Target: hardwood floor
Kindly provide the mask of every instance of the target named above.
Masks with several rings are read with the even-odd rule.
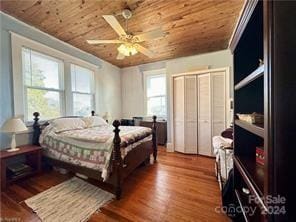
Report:
[[[93,214],[89,221],[91,222],[102,221],[188,221],[230,221],[226,216],[221,213],[216,213],[215,208],[221,206],[221,194],[214,173],[214,159],[193,155],[185,155],[178,153],[166,153],[161,146],[159,150],[158,162],[153,165],[140,167],[130,175],[128,180],[124,182],[124,187],[122,199],[118,201],[113,201],[107,205],[101,208],[101,212]],[[25,205],[24,200],[68,179],[72,175],[62,175],[54,171],[50,171],[12,185],[4,192],[1,192],[1,221],[18,221],[39,221],[39,218]]]

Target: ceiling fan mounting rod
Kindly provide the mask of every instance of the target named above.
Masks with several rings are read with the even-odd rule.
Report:
[[[121,12],[123,13],[121,13],[125,20],[125,29],[127,30],[125,30],[127,34],[129,34],[128,31],[128,20],[132,17],[132,13],[130,9],[128,8],[125,9]]]

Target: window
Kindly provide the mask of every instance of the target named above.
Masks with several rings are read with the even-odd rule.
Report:
[[[94,75],[93,71],[77,65],[71,64],[71,76],[72,84],[73,106],[73,114],[75,115],[82,116],[86,116],[90,114],[93,109],[94,105],[94,91],[93,89]]]
[[[25,120],[32,120],[32,113],[36,111],[40,112],[42,119],[49,119],[58,117],[63,115],[63,100],[64,96],[63,83],[63,62],[57,59],[23,47],[22,50],[22,67],[24,87],[24,96],[25,104],[24,102],[25,112]]]
[[[165,74],[152,75],[150,75],[152,74],[146,75],[146,100],[147,104],[146,105],[147,115],[150,116],[155,115],[159,117],[166,117],[166,78]]]
[[[33,112],[39,112],[41,120],[47,120],[63,116],[81,115],[85,116],[89,116],[92,110],[95,106],[95,75],[100,67],[98,66],[42,44],[29,39],[12,32],[11,34],[13,83],[14,115],[24,117],[25,122],[33,122]]]

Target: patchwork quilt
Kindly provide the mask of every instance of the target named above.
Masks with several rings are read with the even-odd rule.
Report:
[[[112,154],[114,133],[112,125],[106,125],[84,129],[68,130],[60,133],[56,133],[53,126],[49,125],[43,131],[40,137],[40,143],[44,150],[45,155],[52,158],[92,169],[98,170],[103,173],[101,174],[104,181],[107,179],[110,172],[110,161]],[[121,154],[123,159],[130,150],[147,141],[152,140],[152,131],[150,128],[133,126],[120,126],[121,148]]]

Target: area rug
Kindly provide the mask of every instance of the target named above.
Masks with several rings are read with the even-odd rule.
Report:
[[[112,200],[114,197],[114,195],[99,188],[80,179],[74,176],[73,178],[51,188],[28,199],[24,201],[40,218],[43,222],[80,222],[87,221],[89,217],[101,207]]]

